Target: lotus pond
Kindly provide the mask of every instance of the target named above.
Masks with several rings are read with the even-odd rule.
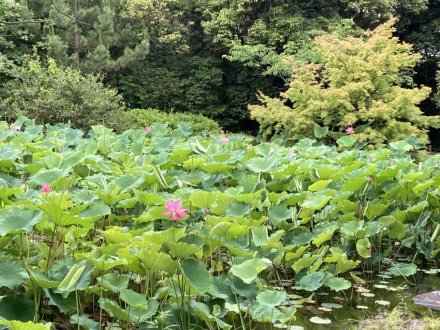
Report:
[[[258,143],[251,137],[240,135],[192,136],[190,127],[183,125],[171,132],[165,125],[153,125],[151,130],[130,130],[118,135],[103,126],[94,126],[87,134],[66,125],[42,126],[22,117],[13,126],[0,121],[0,324],[13,329],[285,329],[355,326],[360,321],[406,300],[428,280],[430,289],[440,289],[437,281],[440,221],[440,154],[416,162],[412,155],[416,146],[410,141],[393,142],[388,148],[368,151],[360,150],[355,135],[342,137],[336,146],[328,146],[307,138],[292,146],[286,146],[280,141]]]

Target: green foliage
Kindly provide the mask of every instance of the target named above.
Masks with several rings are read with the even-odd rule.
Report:
[[[25,2],[13,0],[0,1],[0,75],[3,74],[6,68],[3,63],[1,56],[3,56],[8,60],[17,63],[21,63],[24,54],[28,54],[32,50],[32,46],[35,42],[36,36],[39,36],[39,29],[37,24],[18,24],[22,21],[32,22],[34,19],[32,10],[27,5]]]
[[[190,125],[193,133],[196,134],[219,132],[220,128],[216,122],[199,114],[185,113],[168,113],[153,109],[135,109],[124,112],[119,112],[114,114],[108,124],[112,128],[119,132],[132,128],[144,128],[156,123],[166,124],[170,129],[178,129],[180,125],[185,124]]]
[[[63,0],[58,0],[39,5],[43,7],[37,9],[39,14],[47,19],[42,40],[39,45],[46,50],[46,55],[57,60],[60,64],[70,66],[84,73],[92,73],[109,74],[112,78],[114,73],[123,69],[133,62],[141,60],[148,53],[149,47],[148,35],[144,26],[137,30],[130,24],[131,18],[125,14],[127,7],[127,0],[115,0],[99,2],[76,0],[71,1]]]
[[[251,116],[260,123],[260,131],[266,136],[279,133],[287,130],[293,141],[305,137],[313,137],[315,128],[325,126],[329,127],[328,136],[335,140],[344,134],[347,127],[353,127],[358,142],[364,142],[378,146],[383,145],[388,141],[400,140],[410,136],[418,138],[423,145],[428,143],[427,127],[440,125],[439,116],[430,117],[424,116],[417,105],[429,96],[430,89],[426,87],[413,87],[410,73],[420,56],[411,52],[411,46],[400,42],[392,35],[394,19],[365,34],[362,38],[354,37],[341,38],[335,35],[327,35],[316,38],[315,43],[321,54],[322,62],[316,63],[292,62],[294,77],[287,91],[281,94],[281,99],[260,95],[262,105],[250,105]]]
[[[213,328],[230,329],[237,327],[238,318],[270,323],[281,328],[292,324],[298,308],[310,300],[311,293],[321,290],[344,291],[358,283],[353,290],[365,290],[362,269],[378,270],[380,276],[406,278],[439,257],[440,249],[439,225],[440,187],[439,155],[434,155],[417,164],[409,154],[415,148],[407,141],[395,142],[388,148],[367,151],[354,149],[346,143],[330,147],[309,139],[302,140],[291,149],[276,143],[258,143],[253,139],[244,135],[218,136],[190,136],[182,126],[169,134],[162,123],[154,125],[152,131],[130,130],[118,134],[103,126],[93,126],[88,135],[62,124],[43,127],[24,117],[13,123],[0,122],[0,200],[3,207],[0,213],[0,320],[9,327],[31,327],[29,321],[40,322],[34,326],[41,329],[56,313],[58,322],[70,322],[93,330],[112,322],[125,329],[153,325],[164,328],[179,325],[190,330],[197,321],[201,329]],[[187,214],[181,221],[172,221],[164,212],[172,199],[182,201]],[[315,317],[312,322],[331,322]],[[52,191],[41,188],[46,182]],[[282,287],[291,286],[289,294]],[[390,304],[376,299],[376,304]],[[327,308],[338,308],[326,303]]]
[[[437,90],[435,94],[434,95],[434,99],[438,108],[440,109],[440,70],[438,70],[437,73],[436,77],[437,85]]]
[[[46,66],[42,65],[37,59],[31,59],[26,67],[16,68],[15,79],[6,83],[3,87],[6,97],[0,101],[0,110],[11,118],[21,115],[25,115],[42,123],[55,123],[60,122],[69,123],[75,127],[85,128],[98,123],[105,123],[111,114],[124,110],[122,99],[115,90],[105,87],[97,76],[90,75],[82,76],[78,71],[68,68],[63,68],[50,58]]]

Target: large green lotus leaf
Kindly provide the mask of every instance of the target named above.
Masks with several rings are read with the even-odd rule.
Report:
[[[118,202],[123,200],[131,198],[130,194],[126,192],[126,193],[121,192],[122,188],[118,186],[111,183],[104,189],[99,189],[95,190],[95,192],[100,198],[104,203],[110,206],[114,205]]]
[[[78,143],[80,141],[84,134],[83,131],[82,131],[78,129],[68,128],[63,130],[63,134],[65,139],[69,144],[70,145],[74,145]]]
[[[208,162],[210,163],[204,163],[201,165],[201,169],[202,169],[208,173],[211,174],[219,173],[228,174],[229,170],[233,167],[232,166],[222,163],[214,163]]]
[[[360,256],[364,258],[370,258],[371,256],[371,244],[368,238],[365,238],[358,240],[356,244],[356,249]]]
[[[18,285],[20,285],[24,280],[28,278],[28,275],[22,263],[14,260],[10,260],[6,259],[7,260],[0,260],[0,287],[6,287],[12,290],[16,289]]]
[[[11,163],[17,159],[20,156],[21,152],[20,150],[14,148],[9,145],[5,145],[7,146],[2,146],[0,149],[0,161],[10,161]]]
[[[389,206],[381,203],[374,204],[370,203],[367,208],[365,212],[365,214],[368,219],[372,219],[375,217],[381,216],[383,213]]]
[[[250,283],[248,284],[243,281],[239,278],[235,276],[232,276],[231,281],[231,289],[233,293],[232,299],[234,303],[236,302],[236,298],[235,294],[239,295],[240,296],[245,297],[248,299],[252,299],[256,298],[256,297],[259,292],[258,286],[254,283]]]
[[[248,204],[242,203],[232,203],[234,204],[230,204],[228,208],[226,210],[226,215],[232,217],[241,217],[247,215],[251,210],[250,206]]]
[[[87,225],[88,223],[74,214],[67,212],[57,205],[52,203],[44,204],[39,206],[40,210],[42,210],[47,217],[50,222],[57,226],[62,226],[77,225],[75,224],[82,225]]]
[[[257,302],[263,305],[269,306],[270,307],[274,307],[280,305],[285,301],[287,297],[287,293],[284,291],[267,290],[259,293],[256,298]]]
[[[119,202],[118,203],[116,207],[120,209],[131,209],[135,207],[138,202],[138,199],[135,197],[127,199],[126,199]]]
[[[347,258],[348,257],[344,256],[338,260],[336,265],[337,269],[340,273],[343,273],[347,271],[357,267],[361,262],[359,260],[355,261],[347,259]]]
[[[260,201],[263,190],[264,189],[259,189],[259,190],[252,193],[248,193],[244,194],[242,193],[234,197],[238,202],[242,202],[248,204],[254,204],[252,205],[257,206],[260,204],[255,202],[258,201]]]
[[[227,238],[232,238],[234,237],[248,235],[249,233],[249,227],[247,226],[229,222],[220,222],[213,227],[209,233],[210,236],[224,236]]]
[[[397,220],[391,224],[391,225],[389,229],[388,236],[392,239],[403,239],[406,235],[406,231],[407,225],[404,224]]]
[[[320,166],[316,168],[316,172],[319,178],[323,180],[327,180],[333,177],[337,173],[338,169],[337,167],[328,165],[320,165]]]
[[[75,293],[73,293],[69,294],[67,298],[63,298],[61,294],[54,292],[53,289],[44,289],[45,294],[48,299],[49,297],[49,301],[48,304],[54,306],[55,306],[63,313],[71,314],[76,312],[77,310],[77,304],[76,297]]]
[[[45,201],[49,204],[54,204],[64,209],[66,209],[70,208],[74,206],[74,204],[70,199],[70,195],[68,191],[65,191],[61,192],[52,192],[45,196]]]
[[[416,213],[422,212],[424,209],[429,207],[429,204],[427,200],[422,200],[424,201],[421,201],[411,207],[410,206],[407,210],[407,212]]]
[[[21,188],[22,184],[22,180],[6,173],[0,173],[1,185],[6,187],[17,188]]]
[[[91,330],[99,330],[99,323],[89,318],[85,315],[78,316],[78,314],[76,314],[71,316],[69,322],[72,324],[77,324],[82,328],[80,329]]]
[[[65,277],[59,285],[56,292],[62,294],[63,298],[67,298],[70,293],[77,290],[83,290],[87,289],[91,281],[91,277],[92,269],[88,268],[84,265],[76,264],[71,267],[71,268]]]
[[[254,149],[255,153],[256,153],[266,158],[267,158],[272,154],[274,153],[274,148],[279,148],[279,146],[271,143],[265,142],[266,143],[261,143],[254,147]]]
[[[107,271],[115,267],[117,267],[123,265],[127,265],[128,263],[127,259],[122,257],[122,258],[108,255],[106,254],[99,256],[101,257],[96,257],[93,254],[86,259],[96,268],[102,271]]]
[[[312,184],[308,187],[308,190],[311,191],[315,192],[320,191],[326,188],[332,181],[333,180],[320,180]]]
[[[102,232],[103,235],[107,243],[121,243],[128,242],[132,240],[133,236],[130,232],[126,232],[129,230],[127,228],[123,228],[119,227],[113,227]]]
[[[303,256],[305,252],[309,247],[308,245],[304,246],[299,247],[293,251],[290,251],[285,254],[285,261],[287,262],[293,260],[294,260]]]
[[[185,228],[179,228],[173,227],[163,231],[149,232],[144,235],[143,238],[145,241],[156,245],[161,245],[168,242],[177,242],[183,238],[186,235]]]
[[[142,250],[139,256],[141,261],[148,270],[152,270],[163,271],[167,272],[169,274],[174,274],[176,270],[177,264],[169,255],[161,252],[157,252],[145,250]]]
[[[110,207],[102,203],[96,202],[98,203],[95,202],[79,213],[79,217],[83,218],[87,218],[98,219],[106,215],[107,215],[111,214],[111,210]]]
[[[209,306],[203,303],[194,301],[195,300],[191,300],[190,305],[193,311],[199,319],[203,320],[209,324],[212,322],[216,322],[217,328],[220,329],[224,329],[228,330],[232,329],[232,326],[226,323],[220,319],[211,314]]]
[[[122,192],[126,192],[131,190],[131,189],[139,187],[143,182],[144,180],[142,176],[136,176],[129,174],[125,174],[117,177],[113,182],[115,184],[121,187],[122,188]]]
[[[160,153],[164,153],[165,152],[172,148],[175,142],[175,141],[173,138],[169,137],[159,137],[155,136],[151,139],[151,143],[154,149]]]
[[[31,278],[33,283],[38,287],[43,288],[56,288],[60,285],[60,281],[55,281],[48,278],[41,270],[35,269],[34,270],[28,269]]]
[[[222,299],[231,303],[234,301],[234,296],[231,287],[231,279],[223,274],[220,274],[222,275],[212,277],[211,280],[211,284],[208,293],[213,297]]]
[[[71,196],[72,201],[77,205],[80,204],[85,204],[98,200],[98,196],[87,190],[83,189],[79,190],[79,189],[73,192]]]
[[[13,203],[13,201],[11,201],[9,197],[19,195],[22,191],[23,190],[19,187],[9,188],[7,182],[0,178],[0,201],[4,202],[7,206]]]
[[[313,255],[308,254],[304,255],[292,265],[292,269],[297,273],[301,271],[301,270],[309,267],[317,260],[318,256],[317,255]]]
[[[155,221],[156,220],[163,219],[167,217],[162,214],[167,210],[164,206],[151,206],[146,210],[138,217],[134,219],[136,224]]]
[[[146,191],[134,190],[135,195],[139,202],[144,205],[148,206],[155,205],[162,205],[165,203],[165,199],[161,196],[159,194]]]
[[[319,233],[313,238],[312,242],[318,247],[324,243],[332,238],[335,230],[334,226],[330,226],[329,224],[329,227],[324,229],[324,231]]]
[[[347,191],[352,192],[356,192],[361,189],[364,188],[367,182],[366,178],[362,177],[361,178],[357,177],[352,177],[354,178],[351,178],[344,183],[341,188],[340,191],[345,192]]]
[[[166,245],[168,246],[170,254],[175,257],[181,259],[183,259],[189,257],[193,255],[197,257],[198,258],[202,258],[203,256],[203,250],[195,244],[191,244],[183,242],[167,242]]]
[[[15,320],[24,322],[33,320],[35,312],[35,305],[33,299],[28,298],[22,295],[10,295],[6,296],[0,297],[0,320],[3,318],[7,320]]]
[[[351,287],[351,282],[345,279],[341,278],[333,277],[335,278],[331,278],[327,283],[330,289],[337,292],[348,289]]]
[[[247,162],[246,165],[251,171],[255,173],[266,172],[270,172],[271,170],[274,166],[276,162],[276,159],[272,157],[273,158],[254,158]]]
[[[255,305],[257,306],[252,306],[249,311],[253,319],[259,322],[266,323],[276,323],[283,316],[281,312],[276,308],[265,305]]]
[[[314,210],[319,210],[323,208],[332,198],[331,196],[323,195],[325,194],[319,195],[314,194],[309,196],[303,201],[302,206],[304,208]]]
[[[42,213],[37,211],[28,210],[15,208],[16,207],[10,207],[0,212],[0,236],[4,236],[10,233],[18,231],[23,231],[28,233],[32,231],[34,225],[40,222],[42,218]]]
[[[318,289],[324,284],[325,274],[326,273],[320,272],[313,272],[313,273],[306,275],[302,277],[299,284],[301,288],[307,291],[314,291]]]
[[[97,277],[96,279],[99,284],[104,288],[113,292],[118,292],[123,289],[127,288],[129,281],[129,276],[116,273],[110,273],[106,274],[101,277]]]
[[[329,128],[326,126],[322,127],[320,126],[316,126],[314,129],[314,136],[318,139],[320,139],[326,136]]]
[[[149,299],[148,301],[148,305],[147,309],[143,309],[135,307],[131,307],[129,311],[129,315],[133,323],[140,323],[145,322],[149,319],[155,315],[159,307],[159,303],[157,300],[153,299]]]
[[[275,225],[279,224],[281,221],[289,219],[292,215],[292,211],[285,205],[284,204],[280,204],[274,206],[269,209],[268,213],[271,224],[272,223]]]
[[[199,208],[205,208],[210,209],[212,204],[215,203],[217,199],[220,194],[220,192],[214,191],[195,191],[190,195],[189,200],[190,201],[192,206]]]
[[[8,329],[13,330],[50,330],[52,327],[51,323],[44,324],[38,323],[33,323],[30,321],[26,322],[14,321],[1,320],[0,318],[0,325],[3,325],[8,327]]]
[[[363,221],[350,221],[343,223],[340,227],[340,231],[342,235],[349,237],[352,237],[356,235],[357,231],[361,230],[363,226]]]
[[[392,274],[394,276],[405,276],[403,277],[410,276],[416,274],[417,270],[417,266],[413,263],[395,263],[392,267],[388,269],[388,273]]]
[[[62,159],[61,168],[70,168],[81,162],[84,158],[84,156],[83,152],[77,151],[78,152],[74,152],[67,156],[66,158]]]
[[[198,168],[207,161],[205,158],[201,157],[192,157],[187,160],[183,162],[183,164],[184,168],[188,169],[193,170]]]
[[[192,287],[196,289],[200,293],[204,293],[208,291],[210,287],[211,276],[207,270],[205,264],[198,260],[190,258],[181,261],[180,266],[181,264],[182,274]]]
[[[209,323],[215,321],[215,316],[211,314],[209,306],[201,302],[196,302],[198,301],[190,300],[190,305],[193,310],[197,316],[200,319]]]
[[[267,268],[269,266],[262,259],[258,259],[254,258],[254,259],[244,261],[244,262],[238,265],[233,265],[230,270],[230,273],[239,278],[245,283],[249,284],[253,282],[257,278],[258,274]]]
[[[50,184],[50,183],[59,179],[65,176],[69,173],[69,169],[65,169],[53,168],[55,169],[46,170],[44,169],[38,172],[37,174],[33,175],[29,181],[29,186],[33,188],[35,188],[44,184]]]
[[[107,298],[100,297],[99,302],[99,306],[104,310],[112,317],[128,322],[132,322],[128,312],[120,307],[116,302]]]
[[[210,211],[210,213],[217,215],[224,216],[226,212],[226,210],[229,206],[231,204],[235,201],[232,197],[222,194],[217,197],[216,203],[215,203]]]
[[[436,208],[440,208],[440,196],[438,188],[436,191],[429,192],[428,195],[428,201],[431,206]],[[438,186],[440,186],[440,182],[435,184]],[[437,175],[439,178],[440,180],[440,175]]]
[[[144,309],[144,310],[148,308],[148,302],[144,295],[127,288],[124,288],[119,291],[120,295],[120,299],[127,303],[130,306],[142,309]]]
[[[254,245],[258,247],[262,246],[266,246],[269,243],[268,230],[266,226],[261,226],[263,227],[254,227],[251,229],[253,241]]]
[[[288,242],[294,246],[292,247],[299,247],[297,246],[307,245],[312,241],[313,237],[313,233],[312,233],[308,231],[299,231],[299,230],[294,233],[290,232],[291,233],[286,234],[286,239],[289,238]]]
[[[178,164],[182,163],[187,160],[188,160],[188,156],[191,152],[191,150],[189,149],[184,149],[179,147],[175,147],[170,154],[170,160],[174,163],[178,163]]]

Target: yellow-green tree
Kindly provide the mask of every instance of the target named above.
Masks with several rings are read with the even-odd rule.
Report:
[[[415,87],[411,77],[412,70],[421,56],[412,52],[412,45],[400,42],[393,36],[395,19],[391,19],[373,30],[365,32],[362,37],[349,37],[342,39],[332,33],[316,38],[315,43],[321,55],[320,63],[301,63],[291,59],[293,71],[293,78],[286,92],[282,93],[279,98],[273,98],[260,94],[261,105],[249,105],[251,116],[260,123],[260,132],[266,135],[276,134],[287,129],[293,140],[313,135],[314,127],[326,125],[329,129],[329,136],[335,139],[343,135],[348,127],[352,127],[360,142],[366,142],[378,146],[390,141],[412,137],[416,137],[424,144],[428,143],[428,127],[439,126],[440,116],[425,117],[417,105],[430,95],[430,87]]]

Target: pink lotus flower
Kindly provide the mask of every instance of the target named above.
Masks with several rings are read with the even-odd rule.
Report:
[[[351,126],[349,126],[345,131],[347,135],[353,135],[355,133],[353,127]]]
[[[246,146],[245,151],[248,152],[249,152],[253,149],[249,146],[250,145]]]
[[[147,134],[151,133],[152,131],[152,127],[148,126],[149,127],[145,127],[145,130]]]
[[[182,208],[182,201],[178,200],[169,200],[171,201],[167,201],[165,205],[167,210],[161,214],[164,215],[171,215],[171,220],[175,221],[179,221],[183,219],[183,218],[187,213],[187,209]]]
[[[225,144],[229,142],[229,138],[223,134],[222,135],[221,139],[220,137],[220,142],[221,144]]]
[[[293,157],[292,158],[297,156],[297,154],[295,150],[291,150],[288,154],[289,157]]]
[[[49,184],[45,183],[46,184],[42,184],[41,189],[41,191],[42,193],[47,195],[47,194],[51,192],[51,188],[50,188]]]

